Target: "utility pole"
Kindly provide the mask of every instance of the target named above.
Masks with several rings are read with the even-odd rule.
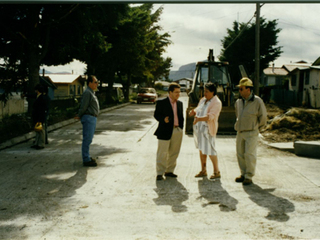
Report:
[[[260,69],[260,3],[256,3],[256,18],[255,37],[255,69],[254,88],[254,93],[259,96],[260,75],[259,77]]]

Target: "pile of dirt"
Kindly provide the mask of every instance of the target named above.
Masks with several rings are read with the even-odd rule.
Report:
[[[261,133],[268,142],[290,142],[300,140],[307,141],[320,140],[320,110],[316,109],[294,108],[289,108],[289,109],[281,107],[271,104],[267,104],[268,118],[268,122],[266,126]]]

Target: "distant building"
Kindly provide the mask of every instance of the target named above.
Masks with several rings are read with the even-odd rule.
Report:
[[[275,86],[283,86],[285,80],[288,79],[288,75],[289,71],[286,69],[282,67],[275,67],[274,65],[271,67],[269,67],[263,70],[263,72],[261,84],[264,86],[268,87]]]
[[[69,74],[47,74],[43,77],[48,77],[54,84],[57,88],[54,92],[54,99],[65,98],[73,97],[82,95],[84,86],[85,86],[86,79],[85,77],[81,75]]]
[[[181,86],[181,90],[182,92],[187,90],[190,89],[191,89],[193,81],[191,78],[182,78],[180,79],[179,79],[175,81],[173,81],[177,83]]]

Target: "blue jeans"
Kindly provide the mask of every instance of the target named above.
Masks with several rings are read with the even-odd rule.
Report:
[[[89,148],[93,138],[96,127],[97,118],[93,116],[89,115],[83,115],[81,118],[81,122],[83,126],[83,132],[82,151],[82,156],[83,162],[87,162],[91,161],[90,155],[89,152]]]

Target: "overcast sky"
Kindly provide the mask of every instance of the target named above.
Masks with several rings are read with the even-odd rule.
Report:
[[[164,9],[161,18],[160,24],[165,32],[170,33],[173,44],[168,47],[165,56],[171,57],[173,65],[172,70],[176,70],[182,65],[206,59],[210,48],[214,49],[215,58],[219,55],[221,50],[221,40],[227,33],[227,28],[232,28],[234,21],[246,23],[253,17],[256,10],[256,4],[251,4],[154,4],[154,10],[162,6]],[[283,52],[280,58],[275,61],[275,66],[280,67],[284,64],[301,60],[309,62],[314,62],[320,55],[320,4],[273,4],[269,3],[262,6],[260,10],[260,16],[270,20],[278,19],[278,28],[282,29],[279,35],[278,41],[278,45],[283,47]],[[57,71],[65,70],[71,72],[73,69],[75,73],[82,74],[86,65],[74,63],[60,69]],[[45,68],[50,71],[51,68]],[[256,21],[254,17],[252,21]]]

